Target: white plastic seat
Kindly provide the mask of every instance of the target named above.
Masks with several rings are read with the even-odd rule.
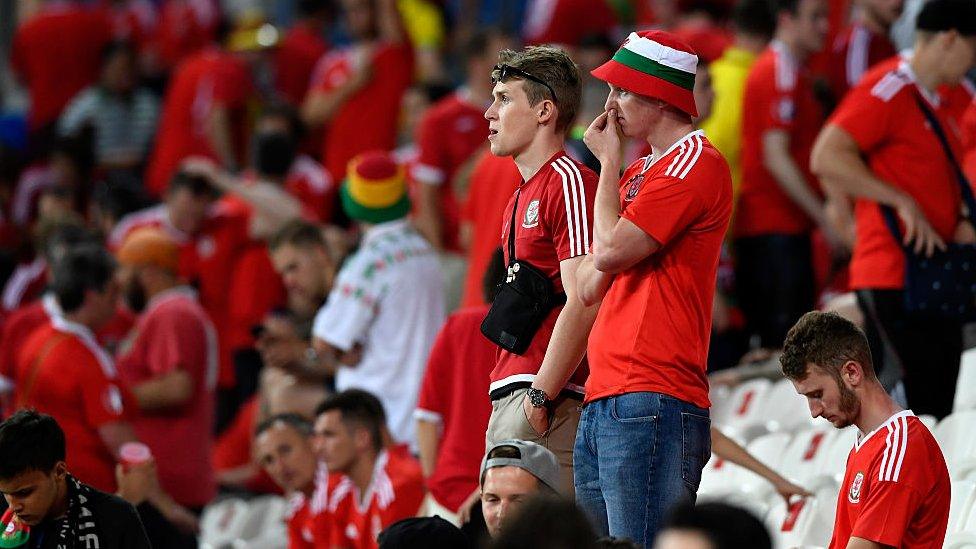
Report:
[[[818,477],[831,479],[834,483],[838,485],[842,482],[846,472],[847,460],[857,438],[858,430],[854,425],[837,431],[821,459],[819,468]]]
[[[698,490],[699,497],[710,497],[720,499],[722,495],[727,494],[735,485],[733,471],[734,464],[721,459],[712,454],[702,471],[701,479]]]
[[[825,457],[839,433],[837,429],[831,427],[812,429],[798,433],[792,440],[783,453],[780,473],[809,490],[816,490],[820,484],[835,484],[831,479],[829,483],[820,481],[825,478],[824,471],[828,471],[827,478],[831,469],[825,462]],[[842,467],[846,466],[846,458]]]
[[[824,547],[829,544],[834,522],[834,514],[838,490],[834,487],[826,487],[817,491],[815,496],[803,499],[796,500],[788,507],[782,499],[776,500],[764,521],[772,534],[774,546],[778,549],[790,549],[795,547],[812,546]]]
[[[246,546],[248,541],[260,538],[268,538],[273,533],[286,537],[285,513],[287,508],[287,501],[277,496],[262,496],[249,501],[244,524],[233,544],[235,548]]]
[[[728,386],[720,385],[710,385],[709,390],[709,398],[711,405],[709,412],[712,425],[718,427],[724,424],[731,405],[730,399],[732,391]]]
[[[930,432],[934,432],[935,429],[938,423],[938,419],[934,416],[929,414],[922,414],[924,415],[917,416],[920,422],[928,428]]]
[[[944,546],[948,549],[969,549],[976,548],[976,506],[973,501],[974,497],[972,483],[963,483],[971,486],[962,486],[958,494],[956,490],[960,482],[952,482],[953,497],[950,508],[949,526]],[[962,503],[956,504],[957,500]]]
[[[249,506],[247,502],[239,498],[228,498],[209,505],[204,511],[200,523],[201,527],[200,544],[202,549],[222,549],[232,544],[234,540],[238,538],[246,523]]]
[[[976,409],[976,347],[963,352],[961,357],[959,374],[957,379],[955,396],[953,406],[953,412]]]
[[[809,407],[804,396],[798,394],[791,381],[787,379],[783,379],[774,383],[763,397],[762,402],[762,415],[764,420],[763,425],[767,432],[790,431],[805,428],[812,423]]]
[[[773,384],[767,379],[754,379],[737,386],[730,395],[728,407],[723,423],[719,426],[724,433],[733,438],[746,441],[751,440],[766,433],[763,400]]]
[[[976,410],[967,410],[951,414],[942,420],[935,428],[934,434],[943,452],[952,479],[965,479],[972,473],[976,473],[976,437],[972,436],[972,427],[976,422]]]

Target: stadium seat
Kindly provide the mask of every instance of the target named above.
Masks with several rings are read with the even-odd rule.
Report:
[[[754,502],[756,509],[768,510],[767,499],[774,489],[768,481],[746,469],[713,455],[703,470],[702,479],[698,492],[701,496],[724,501],[744,499]],[[776,471],[781,465],[782,450],[790,443],[791,437],[786,433],[771,433],[758,438],[748,445],[747,450],[757,459]]]
[[[951,499],[947,533],[951,534],[963,530],[966,525],[966,518],[969,516],[976,493],[976,482],[968,481],[953,481],[951,487]]]
[[[916,417],[928,428],[930,432],[934,432],[936,425],[937,427],[938,421],[934,415],[924,414]]]
[[[280,538],[286,537],[285,515],[289,505],[284,498],[276,496],[262,496],[249,501],[244,523],[234,543],[235,548],[248,546],[249,542],[257,539]]]
[[[710,411],[710,419],[715,426],[723,424],[727,417],[731,405],[730,400],[732,389],[724,385],[710,385],[709,390],[709,399],[711,403]]]
[[[201,526],[200,545],[201,549],[225,549],[231,546],[245,526],[249,507],[247,502],[239,498],[229,498],[221,500],[210,505],[204,510],[201,520]]]
[[[839,432],[834,427],[810,429],[797,434],[783,452],[780,473],[812,491],[825,484],[831,485],[835,484],[829,472],[825,478],[824,471],[832,471],[831,464],[825,463],[825,457]],[[846,466],[846,455],[843,463],[842,467]]]
[[[767,379],[754,379],[737,386],[732,392],[728,401],[728,411],[725,415],[723,422],[717,425],[723,432],[734,439],[747,442],[761,435],[766,433],[763,400],[773,384]]]
[[[951,477],[957,480],[962,480],[972,477],[976,477],[976,437],[972,437],[972,427],[976,422],[976,410],[965,410],[951,414],[945,418],[936,426],[934,434],[943,452]]]
[[[857,438],[858,430],[854,425],[841,430],[835,434],[826,452],[823,456],[819,476],[832,478],[833,482],[839,485],[845,476],[847,460]]]
[[[959,375],[957,379],[956,390],[953,406],[953,412],[976,409],[976,347],[963,352],[961,358]]]
[[[762,399],[762,414],[765,430],[769,432],[786,431],[792,431],[809,426],[813,422],[805,397],[798,394],[791,381],[785,378],[774,383]]]
[[[828,486],[817,491],[813,497],[794,499],[788,507],[782,499],[778,499],[773,505],[766,518],[765,522],[773,536],[773,544],[776,549],[789,549],[808,546],[824,547],[828,545],[832,531],[838,491],[836,487]]]
[[[950,509],[949,526],[944,546],[947,549],[971,549],[976,548],[976,507],[973,503],[972,483],[967,487],[963,487],[958,496],[956,492],[958,482],[952,482],[953,497]],[[969,499],[958,506],[955,501]]]

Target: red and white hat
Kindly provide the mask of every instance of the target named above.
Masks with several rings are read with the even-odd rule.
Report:
[[[596,78],[638,94],[662,100],[694,117],[698,116],[693,93],[698,58],[692,48],[669,33],[663,31],[649,30],[631,33],[611,59],[591,72]]]

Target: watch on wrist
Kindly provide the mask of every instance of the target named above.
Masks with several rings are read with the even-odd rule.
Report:
[[[527,394],[533,407],[540,408],[547,408],[551,403],[545,391],[544,390],[530,387],[528,390]]]

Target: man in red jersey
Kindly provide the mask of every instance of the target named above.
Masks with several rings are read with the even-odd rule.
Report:
[[[698,59],[689,46],[664,31],[632,32],[611,60],[591,72],[610,86],[605,110],[586,131],[584,141],[602,165],[594,216],[594,247],[577,274],[584,303],[602,303],[586,349],[591,371],[586,384],[586,399],[574,453],[577,504],[588,514],[599,534],[630,538],[649,547],[669,508],[681,501],[694,500],[703,467],[710,455],[708,382],[705,373],[715,284],[721,246],[731,213],[731,175],[726,161],[691,122],[698,114],[693,93]],[[653,153],[632,163],[620,178],[621,159],[620,136],[646,140]]]
[[[330,16],[330,2],[322,0],[301,0],[297,5],[298,18],[284,35],[274,54],[275,87],[283,100],[294,106],[300,106],[305,97],[313,71],[320,58],[328,51],[329,46],[323,35]]]
[[[830,549],[867,549],[889,547],[912,549],[937,549],[942,547],[948,522],[950,498],[950,479],[943,455],[935,438],[911,410],[903,410],[887,393],[875,374],[866,336],[854,324],[834,313],[809,312],[788,333],[780,361],[784,375],[792,381],[798,393],[806,397],[813,417],[823,417],[840,429],[854,424],[860,432],[847,461],[846,473],[838,498],[835,524]]]
[[[893,56],[897,53],[889,37],[891,26],[900,18],[905,0],[861,0],[856,5],[851,24],[837,36],[832,47],[829,69],[829,82],[835,101],[840,102],[849,89],[858,83],[865,73],[877,63]]]
[[[458,172],[484,144],[488,123],[483,116],[485,106],[491,102],[491,83],[484,75],[490,72],[498,51],[508,48],[512,40],[502,34],[478,31],[466,41],[464,52],[467,78],[463,86],[430,107],[419,122],[416,139],[419,156],[410,168],[409,178],[417,184],[417,228],[436,249],[454,252],[462,250],[458,238],[459,206],[455,193],[455,177]]]
[[[750,335],[757,337],[762,347],[778,348],[791,324],[814,305],[814,286],[810,236],[814,228],[820,227],[828,237],[839,243],[827,222],[819,189],[808,168],[810,150],[823,121],[822,110],[813,93],[813,83],[807,64],[810,56],[821,49],[827,32],[827,0],[778,0],[774,7],[777,24],[773,40],[751,69],[745,88],[742,117],[742,177],[732,237],[736,263],[736,289]]]
[[[576,270],[590,248],[593,204],[597,175],[565,153],[565,136],[579,109],[582,79],[577,66],[564,51],[549,47],[530,47],[518,52],[506,50],[499,53],[499,63],[493,72],[493,102],[484,115],[489,121],[489,142],[492,155],[512,157],[523,179],[504,211],[500,243],[509,272],[509,283],[518,285],[522,263],[553,281],[551,307],[521,354],[500,346],[489,392],[493,408],[486,439],[487,446],[509,439],[527,440],[541,444],[558,456],[566,492],[572,494],[573,448],[587,369],[583,361],[586,340],[598,307],[584,305],[576,294]],[[512,317],[519,311],[507,311]]]
[[[302,108],[304,118],[310,127],[325,127],[324,147],[321,159],[329,173],[339,181],[345,178],[349,161],[359,154],[374,149],[390,151],[396,146],[396,132],[402,96],[413,79],[413,56],[394,0],[342,0],[345,22],[354,40],[353,44],[343,49],[329,52],[321,59],[313,74],[310,88]]]
[[[811,158],[812,168],[827,188],[855,199],[856,236],[850,269],[852,285],[865,318],[868,337],[880,371],[887,367],[901,369],[908,405],[918,413],[943,417],[951,413],[962,348],[962,334],[959,320],[937,314],[920,314],[906,310],[904,298],[906,254],[928,255],[948,242],[975,243],[976,233],[965,215],[960,184],[945,150],[922,109],[928,109],[937,120],[957,161],[962,158],[962,137],[958,132],[964,107],[951,94],[965,93],[958,83],[976,62],[976,5],[964,0],[942,0],[927,3],[918,16],[916,45],[910,59],[891,59],[867,74],[839,106],[818,138]],[[883,207],[890,207],[896,215],[902,237],[897,241],[885,221]],[[890,364],[882,358],[890,354],[896,360]]]
[[[217,335],[206,313],[199,303],[193,290],[178,281],[179,244],[159,229],[143,228],[130,234],[116,254],[120,267],[117,275],[126,305],[139,317],[133,330],[118,352],[117,364],[121,380],[134,395],[140,414],[132,420],[136,435],[149,446],[157,461],[161,485],[183,506],[200,510],[210,502],[217,493],[212,464],[214,393],[217,379],[218,357]],[[191,540],[180,540],[180,545],[192,545]]]
[[[421,466],[407,451],[405,446],[388,446],[384,444],[386,419],[382,404],[376,397],[365,391],[351,389],[332,395],[318,407],[314,428],[317,452],[329,471],[341,475],[330,490],[328,511],[332,514],[330,544],[324,546],[357,549],[376,549],[378,534],[389,525],[402,519],[417,516],[426,497]]]
[[[328,547],[330,520],[331,515],[327,512],[329,475],[326,468],[317,459],[312,443],[312,425],[306,418],[295,414],[288,413],[272,416],[255,427],[254,450],[255,459],[290,499],[290,508],[287,521],[288,549],[311,549],[315,547]]]

